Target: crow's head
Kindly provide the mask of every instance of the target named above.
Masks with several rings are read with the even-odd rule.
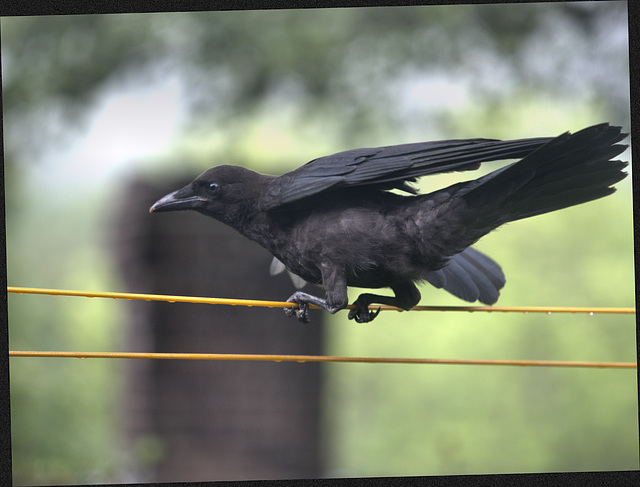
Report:
[[[161,198],[150,208],[150,212],[174,211],[183,210],[194,210],[235,227],[256,205],[256,201],[264,187],[272,178],[239,166],[221,165],[207,170],[186,186]]]

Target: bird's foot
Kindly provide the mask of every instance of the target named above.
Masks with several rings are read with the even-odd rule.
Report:
[[[367,323],[371,321],[378,315],[380,311],[380,307],[375,311],[370,311],[368,307],[368,302],[360,297],[363,297],[361,296],[352,304],[357,307],[350,310],[348,315],[348,319],[354,319],[358,323]]]
[[[284,308],[285,314],[289,317],[296,317],[300,323],[310,323],[309,314],[309,304],[304,302],[300,302],[293,296],[287,300],[287,302],[290,302],[298,304],[298,307]]]

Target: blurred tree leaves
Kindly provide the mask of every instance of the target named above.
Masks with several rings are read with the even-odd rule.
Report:
[[[344,143],[381,123],[386,129],[390,122],[417,126],[437,114],[429,113],[405,121],[396,108],[403,93],[397,93],[397,84],[410,70],[425,76],[443,71],[470,81],[469,88],[481,97],[491,97],[497,103],[509,104],[505,91],[533,88],[540,95],[586,94],[591,100],[607,94],[606,118],[626,122],[628,80],[610,74],[625,68],[628,58],[601,41],[603,36],[615,34],[614,27],[626,22],[625,2],[609,2],[598,7],[589,2],[556,4],[487,5],[251,11],[5,18],[2,22],[3,52],[3,101],[10,148],[18,143],[22,151],[46,140],[47,131],[54,138],[63,138],[69,127],[66,121],[80,118],[109,85],[128,83],[151,83],[178,72],[186,84],[194,123],[223,124],[242,131],[241,121],[263,103],[275,98],[280,106],[296,105],[301,124],[319,110],[341,128]],[[43,136],[26,138],[36,127]],[[570,42],[574,56],[567,55],[565,42]],[[62,123],[50,124],[52,116]]]

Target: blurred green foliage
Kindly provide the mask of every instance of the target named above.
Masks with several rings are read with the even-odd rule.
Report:
[[[41,162],[79,137],[97,103],[109,94],[179,76],[189,113],[179,137],[165,155],[131,165],[151,178],[172,172],[196,173],[218,161],[244,164],[275,174],[324,154],[350,148],[454,137],[511,138],[552,135],[607,120],[629,128],[629,97],[625,2],[581,2],[516,5],[481,5],[321,10],[5,18],[1,19],[9,285],[106,290],[118,290],[119,279],[110,248],[111,211],[124,178],[66,184],[64,169]],[[328,367],[323,411],[327,475],[397,475],[627,469],[638,468],[637,384],[634,371],[491,367],[334,364]],[[15,483],[43,484],[135,480],[136,466],[123,456],[120,364],[107,361],[20,358],[11,360],[12,440]],[[478,247],[500,262],[508,278],[501,305],[634,306],[631,185],[628,177],[613,196],[587,205],[509,225],[484,238]],[[635,361],[634,317],[567,315],[384,313],[371,325],[354,325],[341,312],[329,322],[329,354],[415,357]],[[79,350],[115,350],[121,347],[124,308],[117,302],[10,295],[10,349]],[[423,285],[423,304],[462,304],[445,293]],[[447,176],[422,183],[425,189],[455,181]],[[427,95],[444,87],[439,100]]]

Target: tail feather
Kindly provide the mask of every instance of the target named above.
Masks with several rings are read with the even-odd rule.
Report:
[[[574,134],[566,133],[554,139],[519,161],[487,175],[468,188],[463,197],[469,205],[476,207],[486,205],[493,206],[497,203],[503,220],[499,224],[545,213],[591,201],[608,195],[616,190],[611,186],[628,175],[622,170],[627,166],[626,162],[611,159],[625,150],[627,146],[616,143],[626,137],[619,127],[600,124],[582,130]]]
[[[442,248],[455,250],[444,267],[429,274],[426,280],[436,287],[443,288],[457,297],[472,302],[478,300],[486,304],[494,304],[506,280],[499,266],[488,257],[469,247],[484,235],[505,223],[558,210],[604,197],[616,191],[613,185],[628,176],[623,170],[629,163],[612,159],[628,147],[617,143],[628,136],[618,127],[601,124],[584,129],[574,134],[566,133],[556,137],[518,161],[490,173],[478,179],[457,184],[423,196],[431,207],[442,205],[443,211],[438,220],[439,226],[431,224],[428,229],[431,238],[440,242]]]
[[[430,273],[427,277],[427,281],[435,287],[444,289],[457,297],[470,302],[479,301],[486,304],[494,304],[498,299],[501,289],[505,283],[505,278],[499,265],[485,255],[470,246],[462,252],[453,256],[443,268]]]

